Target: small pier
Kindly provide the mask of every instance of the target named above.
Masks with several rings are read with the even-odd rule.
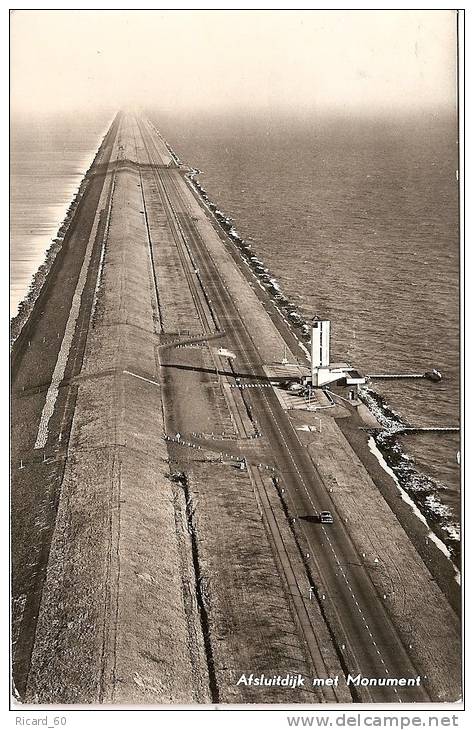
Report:
[[[416,373],[411,374],[369,374],[367,377],[371,379],[396,380],[401,379],[420,379],[425,377],[424,374]]]
[[[440,382],[442,379],[442,375],[437,369],[433,369],[424,373],[391,374],[369,374],[367,377],[372,380],[378,379],[379,380],[391,380],[414,379],[426,379],[432,382]]]
[[[423,432],[440,433],[459,432],[461,428],[454,426],[425,427],[408,426],[406,427],[401,427],[397,429],[393,432],[397,434],[410,433],[425,433]]]

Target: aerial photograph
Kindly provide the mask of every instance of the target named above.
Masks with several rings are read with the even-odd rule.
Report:
[[[10,682],[13,707],[283,707],[463,706],[463,534],[461,374],[460,95],[459,12],[455,10],[62,10],[10,10]]]

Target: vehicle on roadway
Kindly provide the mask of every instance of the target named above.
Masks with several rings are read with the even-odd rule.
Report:
[[[332,524],[334,520],[333,519],[332,513],[329,511],[321,511],[319,515],[319,521],[322,523],[328,524]]]
[[[284,385],[289,392],[296,394],[301,394],[305,392],[305,387],[301,382],[295,381],[287,381]]]

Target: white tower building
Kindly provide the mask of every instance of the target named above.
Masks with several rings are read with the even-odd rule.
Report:
[[[330,361],[330,320],[313,320],[311,335],[311,350],[312,372],[318,367],[329,367]]]
[[[330,358],[330,321],[313,319],[312,323],[311,338],[311,385],[319,388],[332,382],[343,381],[348,385],[353,385],[365,382],[365,378],[358,373],[349,365],[345,363],[331,363]]]
[[[319,387],[330,380],[329,376],[330,356],[330,320],[313,320],[311,334],[311,380],[313,387]]]

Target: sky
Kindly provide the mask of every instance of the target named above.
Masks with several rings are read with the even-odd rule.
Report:
[[[13,112],[73,112],[98,108],[114,109],[131,103],[169,111],[210,111],[278,109],[290,110],[327,109],[339,112],[393,112],[456,107],[456,18],[454,10],[275,11],[130,11],[16,10],[11,15],[11,99]]]

